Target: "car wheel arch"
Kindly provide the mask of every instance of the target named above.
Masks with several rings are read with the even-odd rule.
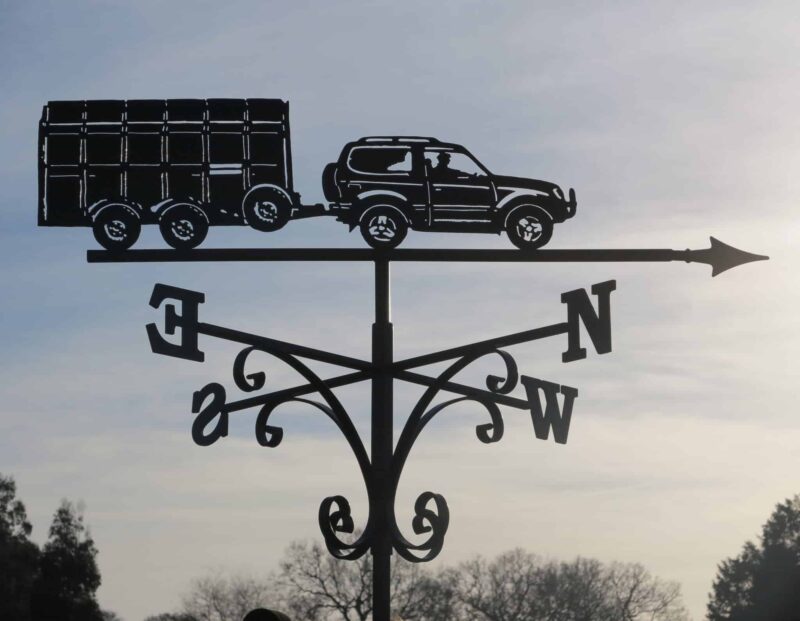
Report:
[[[505,228],[511,215],[519,209],[525,207],[531,207],[542,213],[549,221],[553,222],[554,220],[553,216],[544,208],[536,202],[529,199],[533,197],[521,197],[508,205],[501,212],[501,223],[503,228]]]
[[[397,200],[396,197],[389,197],[389,200],[379,200],[387,195],[376,196],[370,196],[371,200],[359,201],[359,213],[358,222],[362,221],[367,217],[368,213],[376,209],[384,207],[392,208],[400,213],[406,224],[410,225],[411,221],[410,215],[408,212],[408,203]]]

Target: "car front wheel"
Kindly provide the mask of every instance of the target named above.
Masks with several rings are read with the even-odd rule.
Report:
[[[513,210],[506,220],[505,229],[509,239],[516,247],[525,250],[539,249],[551,239],[553,228],[552,221],[539,209],[533,206],[524,205]]]
[[[363,239],[374,249],[391,249],[397,247],[404,239],[408,230],[408,225],[401,212],[397,208],[386,206],[380,206],[369,209],[362,218],[360,224],[360,229]]]

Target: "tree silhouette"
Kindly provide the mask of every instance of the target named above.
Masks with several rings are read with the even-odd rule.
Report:
[[[12,478],[0,475],[0,618],[18,621],[30,621],[31,592],[37,569],[39,551],[37,546],[28,539],[33,528],[28,521],[25,506],[16,497],[16,485]]]
[[[800,621],[800,495],[778,504],[762,529],[759,546],[747,541],[740,555],[726,560],[719,565],[707,608],[707,620],[712,621]]]
[[[289,545],[281,562],[276,584],[282,596],[282,609],[293,619],[301,619],[305,621],[366,621],[372,618],[372,557],[369,553],[354,561],[342,561],[331,556],[320,544],[296,541]],[[427,621],[438,617],[432,616],[432,609],[448,611],[448,591],[418,565],[394,556],[391,583],[391,595],[392,609],[397,617],[406,621]]]
[[[639,564],[608,563],[580,558],[570,562],[550,561],[518,549],[501,554],[489,561],[478,556],[457,566],[433,572],[399,559],[393,559],[392,609],[397,619],[404,621],[685,621],[687,617],[677,584],[660,581]],[[354,562],[336,560],[318,544],[295,542],[288,547],[275,580],[281,595],[282,609],[293,619],[308,621],[366,621],[371,618],[371,556],[366,555]]]
[[[33,621],[102,621],[102,614],[94,595],[102,580],[95,559],[97,551],[85,525],[82,516],[73,505],[65,500],[56,512],[49,533],[49,538],[42,551],[39,566],[40,571],[34,584],[31,608]]]
[[[502,554],[490,561],[479,557],[463,563],[450,573],[456,598],[460,604],[459,619],[474,621],[548,621],[554,619],[596,621],[686,621],[686,612],[682,605],[678,585],[654,578],[642,565],[617,563],[605,564],[593,559],[578,558],[568,563],[544,560],[533,554],[517,549]]]

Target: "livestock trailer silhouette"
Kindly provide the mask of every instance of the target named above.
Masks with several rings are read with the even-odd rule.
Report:
[[[289,112],[288,102],[276,99],[171,99],[165,100],[52,101],[44,107],[39,132],[39,224],[45,226],[92,226],[97,241],[109,250],[125,250],[137,240],[142,224],[158,224],[165,241],[175,249],[193,248],[203,241],[210,225],[249,225],[261,231],[278,230],[300,206],[300,196],[293,189]],[[304,215],[316,215],[322,205],[310,206]]]

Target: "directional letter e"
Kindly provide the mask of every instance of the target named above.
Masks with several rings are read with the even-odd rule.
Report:
[[[562,354],[562,362],[568,362],[586,358],[586,349],[580,346],[580,323],[582,322],[598,354],[610,353],[611,349],[610,302],[610,293],[616,289],[616,281],[611,280],[596,284],[591,287],[591,292],[598,297],[598,311],[596,312],[585,289],[579,289],[563,293],[561,297],[562,303],[567,303],[568,319],[568,350]]]
[[[198,306],[206,300],[203,293],[161,284],[155,284],[149,304],[154,308],[159,308],[166,298],[181,301],[181,314],[176,313],[175,304],[166,304],[165,309],[165,333],[171,335],[175,334],[176,329],[180,328],[180,342],[177,344],[167,341],[159,332],[157,325],[153,323],[147,325],[146,328],[152,351],[159,354],[202,362],[204,361],[204,354],[198,348]]]

